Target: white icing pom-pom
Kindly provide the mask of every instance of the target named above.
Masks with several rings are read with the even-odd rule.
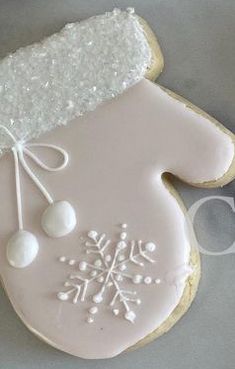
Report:
[[[72,231],[75,227],[77,222],[75,212],[73,208],[69,202],[65,201],[59,201],[51,204],[43,213],[41,221],[42,227],[48,236],[55,238],[61,237],[66,235]]]
[[[9,239],[7,246],[7,259],[11,266],[18,268],[22,268],[26,267],[31,264],[36,257],[38,252],[39,248],[38,242],[36,238],[33,234],[29,232],[24,230],[20,230]]]

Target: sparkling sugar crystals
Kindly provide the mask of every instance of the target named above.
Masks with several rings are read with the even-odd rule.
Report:
[[[74,118],[94,109],[100,104],[120,94],[126,89],[133,85],[143,78],[147,68],[151,62],[151,51],[142,28],[137,17],[131,8],[126,11],[116,10],[100,15],[78,23],[69,24],[59,33],[51,36],[43,41],[21,49],[3,59],[0,63],[0,123],[10,129],[12,133],[19,139],[26,141],[39,136],[43,133],[61,125],[65,125]],[[5,133],[0,131],[0,151],[11,148],[11,142]]]

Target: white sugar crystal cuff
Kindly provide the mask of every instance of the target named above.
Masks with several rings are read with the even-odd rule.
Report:
[[[37,137],[43,133],[61,125],[65,125],[74,118],[94,109],[100,104],[118,95],[144,77],[146,70],[151,63],[151,51],[145,36],[144,31],[133,11],[121,11],[116,9],[112,12],[103,14],[78,23],[68,24],[60,33],[53,35],[42,42],[21,49],[3,59],[0,63],[0,124],[8,128],[17,139],[27,141]],[[0,135],[0,147],[1,151],[12,147],[12,142],[2,129]]]

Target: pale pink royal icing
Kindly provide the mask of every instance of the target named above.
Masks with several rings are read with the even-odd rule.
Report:
[[[229,169],[235,153],[232,139],[208,120],[169,95],[161,87],[144,79],[118,97],[99,106],[96,110],[76,119],[75,124],[57,128],[43,135],[43,143],[52,143],[67,150],[70,158],[67,168],[55,175],[38,168],[38,176],[46,181],[48,190],[52,188],[57,200],[66,198],[73,206],[78,216],[78,229],[62,239],[48,238],[41,228],[40,219],[45,207],[44,199],[24,172],[21,173],[25,228],[37,236],[40,246],[37,258],[29,267],[22,269],[12,268],[7,261],[5,251],[7,240],[17,227],[15,208],[14,168],[10,153],[6,153],[1,159],[0,181],[1,185],[0,200],[0,267],[2,279],[12,304],[17,313],[31,330],[61,350],[85,358],[105,358],[115,356],[152,332],[168,318],[181,299],[185,284],[181,271],[190,271],[190,243],[185,232],[184,215],[178,203],[162,182],[162,173],[170,172],[188,182],[195,183],[218,179]],[[100,254],[86,253],[90,246],[86,242],[94,244],[102,232],[106,234],[106,240],[111,240],[104,251],[110,274],[121,289],[136,301],[126,300],[130,314],[122,302],[116,299],[114,305],[110,305],[118,289],[110,278],[100,301],[100,291],[104,281],[92,281],[83,300],[77,294],[81,276],[87,280],[96,277],[87,265],[96,263],[95,271],[104,268],[98,261]],[[113,260],[122,253],[116,250],[126,249],[124,257],[129,260],[119,273],[110,267]],[[136,258],[143,266],[130,261],[131,241],[135,241],[137,253],[143,251]],[[44,150],[42,156],[48,163],[57,164],[57,157],[54,152]],[[75,290],[66,295],[74,281]],[[108,271],[102,274],[107,277]]]

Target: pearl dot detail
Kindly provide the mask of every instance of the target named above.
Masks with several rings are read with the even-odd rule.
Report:
[[[138,284],[142,282],[143,278],[143,276],[139,274],[135,274],[137,275],[134,275],[132,281],[134,282],[132,283]]]
[[[96,306],[94,306],[89,309],[89,313],[93,315],[97,313],[98,311],[98,307]]]
[[[61,256],[59,259],[60,262],[65,262],[66,261],[66,257],[65,256]]]
[[[153,279],[149,276],[148,276],[144,278],[144,283],[147,284],[151,284],[152,280]]]
[[[161,279],[157,278],[156,280],[155,278],[155,284],[160,284],[161,283]]]
[[[70,259],[68,263],[70,264],[68,265],[72,265],[71,266],[75,264],[75,260],[74,259]]]
[[[152,242],[147,242],[149,243],[146,243],[145,247],[146,251],[152,252],[155,251],[156,247],[156,244]]]
[[[87,323],[93,323],[94,322],[94,318],[91,316],[90,315],[87,319]]]
[[[81,261],[79,264],[79,270],[81,271],[85,271],[87,267],[87,263],[85,261]]]

